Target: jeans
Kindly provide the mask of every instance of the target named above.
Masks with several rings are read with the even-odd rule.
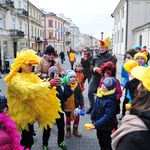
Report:
[[[91,79],[90,83],[89,84],[88,92],[88,96],[90,103],[90,107],[93,108],[94,106],[94,93],[98,92],[97,91],[97,89],[99,85],[100,81],[94,80],[96,79]]]

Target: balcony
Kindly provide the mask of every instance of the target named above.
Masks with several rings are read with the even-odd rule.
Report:
[[[14,2],[10,0],[0,0],[0,7],[1,7],[7,10],[14,10]]]
[[[20,9],[17,9],[17,14],[22,17],[26,17],[24,18],[28,17],[28,12],[22,8],[18,8]]]
[[[10,36],[14,37],[15,38],[23,38],[24,36],[24,32],[16,29],[11,29],[10,32]]]
[[[35,39],[36,43],[43,43],[44,41],[43,37],[39,37]]]
[[[71,42],[72,41],[66,41],[66,45],[69,45]]]
[[[66,36],[68,36],[72,33],[68,31],[67,33],[66,31]]]

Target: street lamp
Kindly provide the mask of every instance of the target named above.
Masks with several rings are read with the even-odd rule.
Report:
[[[54,50],[55,48],[55,37],[53,37],[54,43]]]
[[[103,40],[103,36],[104,32],[101,32],[101,40]]]

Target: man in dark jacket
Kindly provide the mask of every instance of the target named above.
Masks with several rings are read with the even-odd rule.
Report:
[[[90,69],[90,64],[92,59],[92,55],[88,47],[85,47],[83,51],[84,53],[82,58],[81,59],[81,64],[83,68],[84,79],[84,83],[87,78],[89,84],[90,81],[92,76],[92,73]]]
[[[101,65],[105,62],[111,61],[115,64],[116,62],[114,58],[107,50],[109,48],[110,44],[110,38],[107,38],[103,40],[100,40],[100,53],[93,57],[92,61],[91,62],[90,68],[92,72],[92,78],[89,84],[88,92],[88,96],[90,103],[90,107],[87,111],[86,114],[90,114],[94,106],[94,93],[96,93],[98,87],[101,79],[100,70]]]

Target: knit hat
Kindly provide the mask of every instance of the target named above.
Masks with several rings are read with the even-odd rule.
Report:
[[[138,62],[137,62],[134,60],[129,60],[123,64],[125,65],[123,66],[126,71],[130,73],[133,68],[139,65]]]
[[[100,46],[104,46],[108,48],[109,50],[110,44],[110,37],[106,38],[103,40],[98,41],[100,42],[99,45]]]
[[[0,113],[2,113],[5,108],[8,108],[7,101],[6,97],[4,96],[0,96]]]
[[[140,66],[136,66],[138,67],[134,67],[131,71],[131,75],[142,82],[143,86],[150,92],[150,67],[144,68],[146,67]]]
[[[66,74],[67,77],[76,77],[76,74],[74,70],[68,70]]]
[[[49,69],[48,74],[50,77],[51,73],[58,73],[59,75],[59,71],[57,67],[55,66],[51,66]]]
[[[53,47],[50,45],[46,47],[45,55],[46,54],[50,54],[50,53],[54,54],[55,52],[54,47]]]
[[[144,58],[144,62],[147,62],[147,57],[145,53],[136,53],[134,56],[134,60],[135,60],[139,57],[143,57]]]
[[[108,77],[104,79],[102,83],[103,85],[104,83],[104,85],[109,91],[115,88],[116,86],[116,79],[113,77]]]
[[[141,46],[139,45],[134,45],[133,47],[134,51],[136,49],[141,49]]]

